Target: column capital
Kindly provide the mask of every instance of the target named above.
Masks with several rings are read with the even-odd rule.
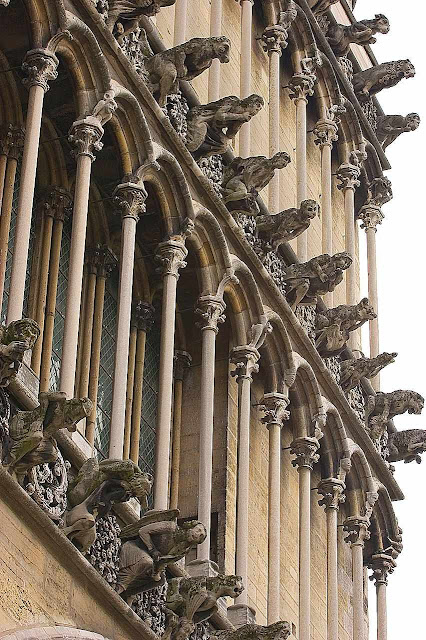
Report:
[[[351,544],[351,546],[360,546],[364,547],[364,542],[370,539],[370,533],[369,529],[370,525],[370,521],[368,517],[364,516],[351,516],[345,520],[343,529],[346,534],[345,541]]]
[[[8,157],[18,160],[19,156],[21,155],[24,143],[25,133],[24,129],[21,127],[15,126],[11,124],[0,125],[0,155],[5,155]]]
[[[368,565],[373,572],[369,579],[374,581],[376,587],[379,585],[388,585],[388,575],[394,572],[396,565],[395,559],[385,553],[379,552],[380,553],[373,554]]]
[[[147,332],[151,329],[154,323],[155,309],[153,305],[146,301],[140,300],[133,304],[131,320],[131,325],[136,327],[139,330]]]
[[[113,192],[113,200],[120,212],[122,221],[126,218],[131,218],[137,223],[141,214],[145,212],[146,208],[144,204],[148,196],[144,186],[131,182],[126,182],[118,185]]]
[[[313,95],[314,91],[314,86],[316,81],[316,77],[314,73],[308,74],[298,73],[293,75],[289,83],[289,87],[291,91],[290,96],[295,102],[302,101],[306,103],[308,102],[308,97]]]
[[[313,132],[315,137],[314,136],[314,141],[321,149],[327,146],[332,148],[334,142],[338,141],[338,134],[337,136],[338,128],[336,121],[324,118],[317,121]]]
[[[366,230],[371,229],[375,232],[377,231],[377,226],[383,222],[384,216],[379,206],[365,204],[358,213],[357,217],[362,221],[361,228]]]
[[[296,456],[296,460],[292,460],[292,466],[297,467],[299,472],[301,468],[307,468],[313,471],[313,465],[318,462],[320,455],[316,452],[319,448],[319,442],[316,438],[308,437],[302,437],[294,440],[291,444],[290,453]]]
[[[51,187],[44,192],[38,201],[36,206],[37,210],[37,215],[51,217],[62,222],[72,214],[72,198],[66,189],[59,187]]]
[[[288,41],[288,32],[283,26],[279,25],[274,25],[265,28],[261,38],[263,48],[270,56],[274,51],[280,55],[282,54],[282,49],[287,47]]]
[[[318,491],[322,496],[318,503],[320,506],[324,506],[326,511],[331,510],[338,510],[340,504],[345,502],[345,484],[342,480],[335,478],[328,478],[320,481]]]
[[[155,259],[159,264],[156,271],[162,275],[171,275],[178,279],[179,277],[179,269],[186,267],[187,263],[185,261],[188,252],[185,246],[181,241],[175,240],[169,240],[159,244],[155,255]]]
[[[58,59],[52,52],[45,49],[35,49],[27,52],[22,65],[22,69],[28,76],[21,81],[28,89],[33,86],[41,86],[46,93],[49,89],[49,81],[56,79],[58,75],[57,68],[59,63]]]
[[[181,350],[176,350],[174,357],[174,380],[183,380],[186,372],[191,365],[192,361],[192,357],[188,352]]]
[[[221,324],[225,322],[226,317],[224,313],[226,306],[222,300],[213,296],[201,296],[198,300],[198,305],[194,312],[201,318],[195,325],[203,331],[208,329],[214,331],[217,335],[218,331],[218,324]]]
[[[103,135],[104,131],[98,120],[92,116],[88,116],[88,117],[74,122],[69,132],[68,139],[70,143],[74,145],[75,149],[71,153],[76,159],[80,156],[88,156],[93,162],[95,159],[94,151],[99,151],[103,148],[103,144],[100,141]]]
[[[359,179],[361,171],[359,167],[352,164],[347,163],[340,165],[337,173],[337,177],[340,182],[336,187],[344,192],[349,189],[354,190],[361,185]]]
[[[86,249],[85,259],[88,266],[89,273],[96,275],[96,276],[106,278],[114,269],[117,265],[117,259],[107,246],[101,246],[99,245],[95,247],[90,247]]]
[[[288,397],[280,393],[272,392],[264,395],[261,400],[260,410],[263,411],[265,415],[261,418],[261,422],[266,425],[268,429],[277,424],[281,429],[284,421],[289,419],[291,413],[286,409],[290,402]]]
[[[260,357],[259,351],[256,348],[249,345],[234,347],[231,352],[231,361],[235,366],[235,370],[231,372],[232,376],[236,377],[237,383],[244,379],[248,379],[251,383],[252,379],[252,374],[258,372],[259,368],[257,363]]]

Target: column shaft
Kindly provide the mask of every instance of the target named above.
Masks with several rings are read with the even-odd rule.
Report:
[[[91,348],[89,388],[88,394],[93,404],[92,411],[86,422],[86,438],[93,448],[94,445],[97,405],[97,403],[101,345],[102,335],[102,328],[104,304],[106,280],[106,275],[103,274],[97,278],[95,297],[93,320]]]
[[[299,606],[300,610],[299,635],[300,640],[310,640],[310,609],[311,607],[310,594],[310,490],[311,470],[306,467],[300,467],[299,470],[299,562],[300,566],[299,577]]]
[[[5,274],[6,270],[7,256],[7,251],[9,240],[11,218],[13,199],[15,181],[17,165],[17,159],[10,157],[7,164],[3,194],[0,221],[0,302],[3,298]]]
[[[238,421],[238,458],[237,481],[237,512],[236,535],[236,574],[241,576],[246,587],[243,593],[237,597],[236,603],[247,605],[248,601],[247,587],[248,583],[248,553],[249,543],[248,536],[249,514],[249,479],[250,435],[251,381],[249,377],[242,376],[239,382]]]
[[[172,460],[172,480],[171,484],[170,505],[170,509],[176,509],[178,505],[179,483],[180,460],[181,446],[181,430],[182,408],[183,386],[183,379],[175,379],[174,388],[174,400],[173,423],[173,437]]]
[[[137,344],[137,327],[132,325],[130,332],[129,346],[128,367],[127,377],[126,398],[125,423],[124,430],[123,459],[130,459],[131,428],[133,399],[135,374],[135,364]]]
[[[210,102],[218,100],[220,96],[220,60],[214,59],[209,70],[208,89],[208,102]],[[220,36],[222,33],[222,0],[211,0],[210,27],[210,37]]]
[[[251,91],[251,78],[252,40],[252,0],[241,0],[241,43],[240,66],[240,94],[241,98],[247,97]],[[242,126],[239,133],[239,155],[245,158],[250,156],[250,122],[246,122]]]
[[[269,53],[269,153],[270,157],[279,152],[280,148],[280,72],[280,50],[271,50]],[[280,174],[277,170],[269,184],[268,204],[271,213],[276,213],[279,211],[280,179]]]
[[[296,106],[296,174],[297,196],[297,207],[300,207],[301,202],[306,199],[307,189],[307,177],[306,173],[307,169],[306,146],[306,110],[307,102],[304,98],[295,100]],[[297,237],[297,254],[300,262],[304,262],[308,260],[308,236],[306,231]]]
[[[337,520],[337,509],[329,507],[326,511],[327,535],[327,640],[338,640],[338,551]]]
[[[186,41],[187,16],[188,10],[188,0],[176,0],[175,8],[174,23],[174,47]]]
[[[364,640],[364,614],[363,601],[364,595],[363,564],[363,544],[352,544],[352,567],[353,589],[353,595],[352,599],[353,605],[353,638],[357,640]]]
[[[377,623],[377,640],[387,640],[387,586],[386,582],[376,582],[376,591]]]
[[[135,385],[133,395],[132,420],[130,450],[130,459],[137,464],[139,459],[140,427],[141,421],[142,398],[143,392],[143,379],[145,352],[146,340],[146,330],[138,330],[136,354],[135,359]]]
[[[373,228],[366,228],[367,248],[368,280],[368,298],[377,314],[378,311],[378,301],[377,278],[376,245],[376,230]],[[369,321],[370,345],[370,358],[375,358],[379,353],[379,337],[378,318]],[[377,381],[377,376],[374,380]]]
[[[281,453],[281,425],[272,423],[269,427],[269,493],[268,502],[268,614],[267,619],[268,625],[276,622],[280,620],[280,540],[281,535],[280,518],[280,471],[281,467],[280,463]]]
[[[354,189],[350,188],[345,188],[344,193],[345,223],[345,250],[349,253],[353,260],[351,266],[345,271],[346,285],[346,298],[348,306],[356,304],[356,287],[355,268],[356,260],[355,227],[354,204]]]
[[[90,371],[90,359],[92,347],[93,330],[97,277],[96,270],[92,270],[89,264],[89,271],[87,275],[87,282],[84,311],[84,324],[82,327],[82,334],[81,339],[82,343],[81,352],[81,367],[79,383],[79,396],[86,397],[88,394]]]
[[[0,211],[1,211],[3,195],[4,191],[5,180],[7,161],[8,159],[7,154],[0,154]]]

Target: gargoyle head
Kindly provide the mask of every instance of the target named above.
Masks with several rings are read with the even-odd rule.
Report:
[[[336,269],[344,270],[349,268],[351,266],[352,262],[352,258],[348,252],[343,252],[335,254],[333,257],[332,255],[332,260]]]
[[[308,199],[301,202],[300,208],[301,218],[304,220],[309,220],[314,218],[319,214],[320,210],[320,206],[315,200]]]
[[[409,78],[414,77],[416,72],[415,69],[414,65],[411,63],[409,59],[405,59],[407,60],[403,60],[399,61],[400,65],[400,71],[403,72],[405,78]]]
[[[406,126],[412,131],[416,130],[420,125],[420,118],[419,114],[415,113],[409,113],[406,117]]]
[[[14,321],[9,324],[4,333],[2,341],[5,344],[9,344],[16,341],[21,342],[25,342],[27,345],[27,349],[32,349],[40,334],[40,329],[37,323],[33,320],[29,318],[25,318]]]
[[[376,14],[373,23],[374,21],[374,30],[379,33],[386,34],[388,33],[390,29],[390,25],[389,21],[385,15],[383,14]]]
[[[218,597],[228,596],[234,598],[238,597],[245,590],[241,576],[220,574],[218,575],[207,579],[207,589],[220,595]]]
[[[271,159],[271,163],[273,167],[273,168],[278,169],[285,168],[291,161],[289,154],[285,152],[277,152]]]
[[[251,95],[241,100],[241,106],[246,107],[248,112],[253,116],[257,114],[264,106],[264,99],[260,96],[256,94],[251,94]]]
[[[408,410],[408,414],[417,414],[415,415],[421,414],[424,406],[424,398],[418,393],[411,391],[409,397],[408,404],[407,402]]]
[[[384,366],[385,366],[394,362],[398,354],[395,352],[390,353],[384,352],[378,356],[377,357],[378,363]]]
[[[361,319],[371,320],[376,318],[377,316],[372,306],[369,302],[368,298],[363,298],[357,305],[358,313]]]
[[[230,50],[231,44],[229,39],[223,35],[219,37],[211,37],[210,40],[213,46],[213,50],[215,55],[221,63],[228,63],[230,60]]]

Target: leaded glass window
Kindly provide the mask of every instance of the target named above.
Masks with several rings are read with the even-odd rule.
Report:
[[[139,452],[139,465],[141,469],[152,474],[154,470],[155,456],[156,422],[157,416],[160,349],[160,323],[157,319],[153,326],[147,333],[145,351],[141,419],[141,424]]]
[[[18,201],[20,181],[21,161],[18,160],[15,179],[12,204],[11,220],[7,253],[3,302],[1,312],[1,322],[5,323],[9,294],[10,282],[12,263],[13,248],[15,236],[16,220]]]

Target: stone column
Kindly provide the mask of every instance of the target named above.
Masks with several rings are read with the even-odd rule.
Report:
[[[340,503],[344,502],[345,498],[344,494],[345,486],[344,482],[335,478],[329,478],[320,481],[318,491],[323,496],[318,505],[325,507],[327,528],[327,640],[338,640],[338,539],[337,530],[338,522],[337,518]]]
[[[241,42],[240,65],[240,97],[244,98],[250,95],[251,91],[251,79],[252,71],[251,67],[252,53],[252,8],[255,0],[239,0],[241,7]],[[244,158],[249,157],[251,144],[250,135],[250,122],[246,122],[242,126],[239,133],[239,155]]]
[[[0,198],[0,270],[0,302],[3,298],[5,277],[11,218],[16,172],[18,161],[21,154],[24,142],[24,130],[18,127],[10,127],[9,124],[0,142],[4,157],[8,159],[5,168],[5,174],[3,183],[3,187]]]
[[[236,574],[241,576],[246,590],[235,600],[236,604],[229,608],[232,620],[238,618],[238,626],[253,621],[253,613],[248,606],[248,596],[247,592],[248,580],[248,559],[249,539],[248,535],[249,515],[249,472],[250,438],[251,392],[252,374],[258,371],[258,362],[260,355],[257,349],[250,345],[234,347],[231,353],[231,361],[235,366],[235,370],[230,374],[236,377],[238,388],[238,452],[237,485],[237,511],[236,534]]]
[[[268,393],[263,396],[261,409],[265,414],[261,420],[266,426],[269,432],[269,456],[268,489],[268,590],[267,619],[268,625],[280,621],[280,543],[281,531],[280,508],[281,504],[280,497],[281,462],[281,429],[283,425],[283,421],[288,419],[290,414],[286,409],[289,403],[288,397],[279,393]]]
[[[387,640],[387,595],[388,575],[392,573],[396,567],[396,563],[393,557],[387,554],[381,552],[372,555],[369,566],[373,572],[369,579],[374,581],[376,589],[377,630],[377,640]]]
[[[174,400],[173,423],[172,467],[171,482],[170,509],[176,509],[178,505],[179,485],[180,460],[181,444],[181,425],[182,409],[183,387],[183,381],[186,373],[191,365],[192,359],[189,353],[185,351],[176,351],[174,365]]]
[[[187,17],[188,9],[188,0],[176,0],[175,6],[174,23],[174,46],[181,44],[186,40]]]
[[[154,509],[168,509],[169,481],[169,466],[170,450],[173,371],[176,302],[177,284],[180,268],[186,267],[185,259],[187,252],[183,240],[174,239],[162,243],[157,247],[156,259],[160,264],[159,271],[163,278],[163,285],[159,382],[158,405],[156,439],[156,449],[154,483]]]
[[[139,217],[145,210],[144,203],[147,197],[147,193],[143,186],[131,182],[118,185],[114,192],[114,201],[121,212],[122,228],[120,264],[120,272],[118,298],[118,309],[116,339],[116,346],[113,384],[109,457],[117,459],[123,457],[124,431],[126,404],[127,379],[132,298],[136,228]]]
[[[316,123],[314,131],[314,143],[319,146],[321,153],[321,194],[322,192],[321,205],[322,235],[322,253],[332,255],[333,253],[333,223],[332,200],[332,146],[338,139],[337,133],[338,129],[336,122],[330,119],[323,118]],[[333,293],[327,293],[323,298],[328,307],[333,307]]]
[[[215,363],[215,344],[219,324],[225,321],[225,305],[223,301],[212,296],[203,296],[199,298],[196,313],[200,318],[197,324],[202,333],[201,386],[200,411],[199,471],[198,498],[198,519],[206,526],[207,534],[206,540],[201,544],[197,546],[197,561],[205,561],[209,565],[210,555],[211,503],[212,485],[213,439],[214,395]]]
[[[337,188],[343,191],[344,198],[345,220],[345,250],[349,253],[353,260],[352,265],[345,271],[346,293],[346,301],[348,305],[354,305],[357,301],[356,281],[355,274],[356,257],[355,228],[354,194],[356,189],[360,184],[359,178],[360,176],[360,168],[351,164],[342,164],[338,170],[337,177],[339,181]],[[350,344],[354,343],[350,337]]]
[[[143,390],[143,381],[146,339],[147,333],[151,328],[154,322],[154,317],[155,309],[150,303],[143,301],[139,301],[134,308],[134,321],[137,327],[137,341],[135,359],[135,371],[134,375],[135,381],[133,392],[132,412],[131,421],[130,454],[130,459],[137,464],[139,459],[140,430]]]
[[[311,599],[310,594],[310,565],[311,561],[310,542],[311,513],[310,508],[311,476],[313,466],[319,459],[319,454],[316,453],[319,447],[318,439],[310,437],[302,437],[294,440],[291,444],[291,453],[297,457],[291,463],[297,468],[299,475],[299,640],[310,640]]]
[[[58,58],[51,52],[44,49],[33,49],[26,54],[22,67],[27,76],[23,82],[29,89],[25,136],[18,205],[14,247],[13,254],[7,320],[7,324],[22,317],[31,223],[40,135],[44,97],[49,88],[48,82],[57,78]]]
[[[352,570],[353,592],[352,596],[353,610],[353,640],[364,640],[365,636],[364,611],[363,605],[364,593],[364,589],[363,570],[364,566],[363,559],[364,542],[370,538],[370,534],[369,530],[370,522],[368,518],[364,516],[353,516],[346,519],[343,530],[347,533],[345,541],[351,544],[352,558]]]
[[[84,260],[90,183],[91,165],[95,158],[94,152],[102,148],[100,141],[103,134],[103,129],[96,118],[90,116],[74,123],[70,131],[69,140],[75,147],[73,154],[77,161],[77,168],[75,185],[72,230],[64,331],[62,351],[62,357],[60,377],[60,390],[66,393],[68,398],[72,398],[74,394],[77,349]]]
[[[208,87],[208,102],[210,102],[218,100],[220,96],[220,74],[221,64],[218,59],[214,59],[209,70]],[[217,37],[222,35],[222,0],[211,0],[210,19],[210,37]]]
[[[308,100],[308,96],[312,96],[314,92],[315,75],[296,74],[290,80],[289,87],[291,91],[290,96],[294,101],[296,108],[296,157],[297,191],[297,207],[300,207],[301,202],[307,198],[307,168],[306,145],[306,109]],[[300,262],[304,262],[308,260],[307,241],[307,233],[303,232],[297,239],[297,252]]]

